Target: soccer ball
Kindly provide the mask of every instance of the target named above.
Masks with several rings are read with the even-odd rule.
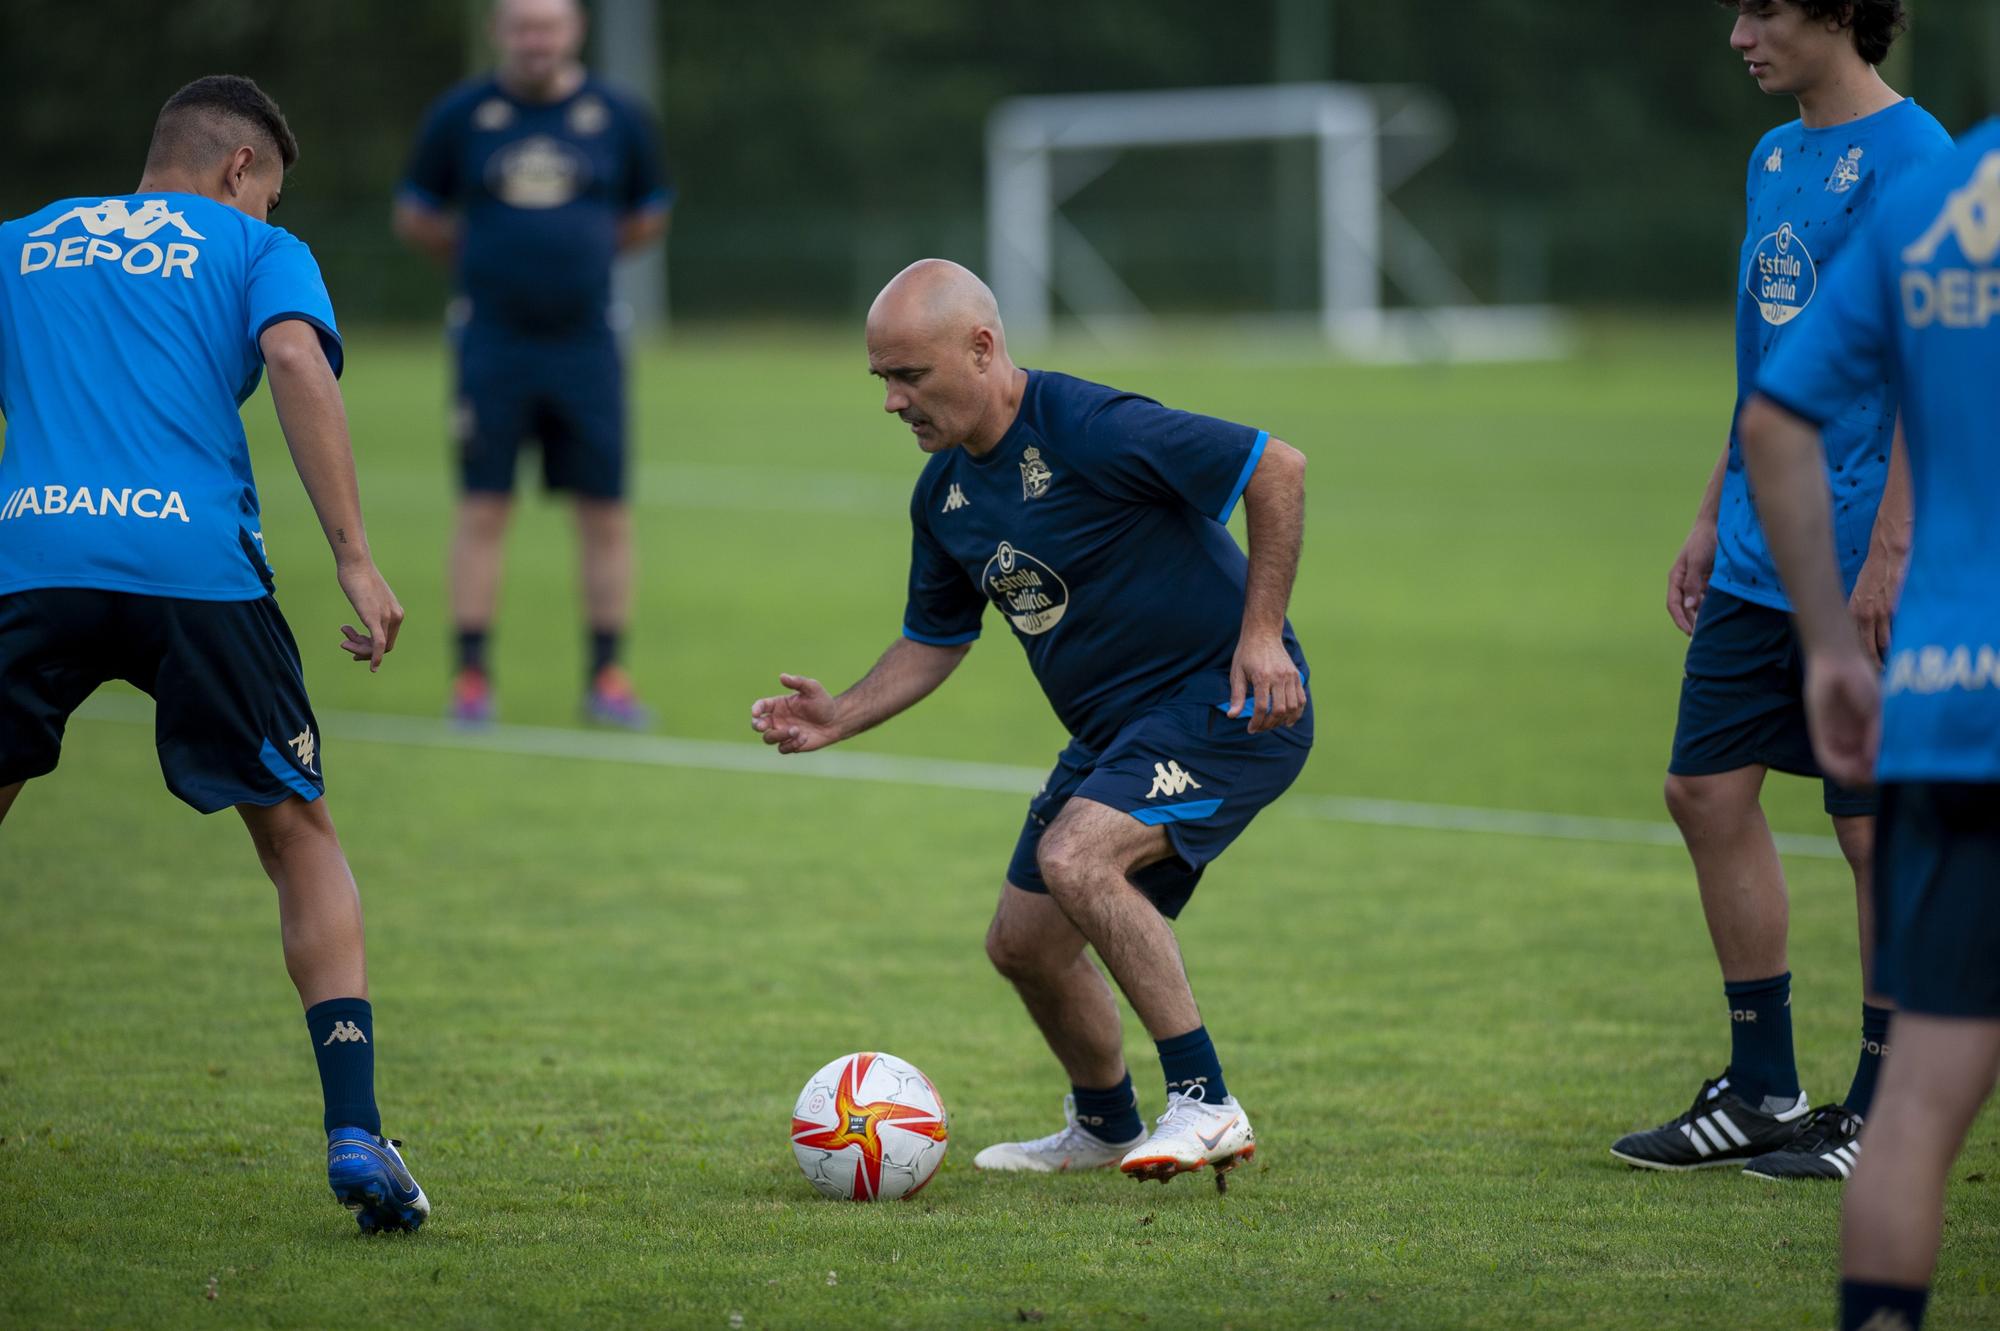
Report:
[[[947,1112],[933,1084],[916,1067],[889,1054],[866,1052],[847,1055],[827,1064],[807,1082],[794,1108],[791,1139],[796,1160],[809,1181],[823,1194],[836,1199],[860,1201],[893,1200],[913,1196],[928,1183],[947,1153]]]

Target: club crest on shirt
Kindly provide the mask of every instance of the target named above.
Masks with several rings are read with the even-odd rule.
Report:
[[[1020,468],[1022,477],[1024,501],[1041,497],[1047,493],[1053,478],[1052,471],[1042,459],[1039,448],[1030,445],[1024,451]]]
[[[1859,181],[1861,173],[1860,162],[1864,150],[1857,145],[1847,149],[1845,155],[1837,159],[1834,166],[1825,183],[1825,190],[1836,193],[1847,193]]]
[[[569,129],[582,137],[601,133],[609,123],[609,112],[604,102],[594,94],[585,94],[572,105],[566,116]]]
[[[1069,599],[1066,584],[1048,565],[1002,541],[982,572],[981,583],[983,590],[1019,632],[1032,637],[1055,627],[1066,611]]]
[[[1817,281],[1816,265],[1803,240],[1794,233],[1788,222],[1757,242],[1747,266],[1746,287],[1755,300],[1765,321],[1775,326],[1786,324],[1803,312],[1815,294]]]

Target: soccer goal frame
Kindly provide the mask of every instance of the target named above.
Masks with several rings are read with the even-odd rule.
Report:
[[[1445,261],[1391,203],[1388,195],[1449,145],[1455,128],[1449,110],[1435,94],[1415,87],[1300,83],[1257,86],[1013,98],[998,104],[987,120],[987,271],[1012,336],[1030,344],[1050,337],[1058,295],[1087,333],[1107,341],[1156,322],[1113,267],[1062,214],[1061,206],[1129,149],[1305,139],[1316,144],[1318,284],[1318,331],[1334,349],[1363,358],[1521,358],[1555,353],[1562,341],[1559,316],[1544,307],[1483,307]],[[1382,298],[1385,275],[1416,303],[1391,309]]]

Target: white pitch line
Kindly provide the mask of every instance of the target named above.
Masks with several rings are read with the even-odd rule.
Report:
[[[701,740],[565,728],[502,724],[474,732],[439,719],[376,713],[338,711],[319,713],[323,737],[426,748],[686,769],[923,786],[1025,796],[1037,789],[1046,775],[1043,768],[859,752],[827,752],[787,757],[760,743]],[[1282,800],[1275,808],[1324,821],[1363,826],[1446,831],[1595,843],[1679,848],[1681,837],[1671,824],[1627,819],[1335,796],[1294,796]],[[154,708],[145,700],[122,695],[94,698],[75,715],[79,720],[151,725]],[[1835,838],[1781,833],[1774,837],[1781,854],[1837,860],[1842,854]]]

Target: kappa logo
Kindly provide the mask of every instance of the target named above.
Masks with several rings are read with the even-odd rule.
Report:
[[[34,231],[22,245],[19,271],[23,275],[47,269],[92,267],[101,261],[116,264],[129,274],[190,277],[200,249],[185,241],[206,239],[186,222],[184,214],[171,210],[163,199],[146,200],[135,213],[123,199],[108,199],[94,206],[80,205]],[[185,239],[162,246],[150,238],[169,226]],[[57,240],[42,240],[72,223],[81,224],[82,234],[72,234]],[[115,235],[136,244],[122,245],[108,238]]]
[[[316,753],[316,742],[312,730],[308,727],[298,735],[287,741],[301,764],[308,772],[318,775],[313,765]]]
[[[1762,317],[1771,325],[1782,325],[1797,317],[1807,307],[1816,291],[1817,280],[1816,265],[1804,241],[1795,235],[1788,222],[1759,241],[1750,257],[1745,280],[1746,288],[1756,301]]]
[[[1023,460],[1020,467],[1022,477],[1024,501],[1041,497],[1047,493],[1053,478],[1051,469],[1042,460],[1040,450],[1033,445],[1023,450]]]
[[[334,1043],[350,1043],[357,1042],[365,1044],[369,1043],[366,1037],[351,1020],[337,1020],[321,1047],[327,1047]]]
[[[1846,154],[1837,160],[1825,184],[1825,190],[1839,194],[1849,192],[1860,179],[1860,163],[1864,150],[1856,145],[1847,149]]]
[[[1171,760],[1164,763],[1156,762],[1153,785],[1146,798],[1151,800],[1163,795],[1178,796],[1191,789],[1197,790],[1202,789],[1201,784],[1175,761]]]
[[[1773,173],[1781,171],[1783,166],[1782,148],[1774,146],[1771,152],[1765,160],[1763,166],[1763,170],[1768,173]]]
[[[1967,262],[1983,267],[1991,264],[2000,249],[2000,150],[1994,150],[1981,160],[1968,183],[1948,196],[1943,209],[1925,233],[1902,252],[1903,263],[1915,265],[1933,262],[1946,238],[1955,239]]]
[[[966,497],[958,484],[954,483],[949,488],[948,494],[941,510],[944,513],[951,513],[968,506],[970,502]]]

